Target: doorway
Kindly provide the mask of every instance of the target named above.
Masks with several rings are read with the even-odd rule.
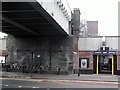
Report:
[[[98,73],[102,74],[106,73],[104,74],[112,74],[112,57],[111,59],[109,55],[100,55],[99,59],[98,72]]]
[[[116,74],[117,72],[117,56],[115,55],[97,55],[93,55],[93,60],[94,58],[93,63],[93,73],[96,74],[98,72],[99,75],[100,74],[113,74],[111,73]],[[97,72],[97,56],[98,56],[98,70]],[[114,58],[113,63],[113,67],[112,64],[112,56],[113,56],[113,60]],[[112,68],[113,68],[113,69],[112,70]]]

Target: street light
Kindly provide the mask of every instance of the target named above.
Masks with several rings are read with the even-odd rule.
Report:
[[[77,54],[77,52],[73,52],[73,54]]]
[[[31,79],[33,75],[33,66],[34,54],[32,50],[31,55],[32,53],[31,64]]]
[[[35,56],[39,59],[41,57],[40,54],[38,54]],[[39,71],[40,73],[40,66],[38,67],[37,65],[37,73]],[[40,63],[39,65],[41,65]],[[38,62],[38,61],[37,60],[37,62]],[[40,62],[41,64],[41,61]]]
[[[40,58],[40,55],[38,53],[37,57]]]
[[[78,76],[80,76],[80,68],[79,66],[78,72]],[[77,52],[74,51],[73,54],[77,55]]]

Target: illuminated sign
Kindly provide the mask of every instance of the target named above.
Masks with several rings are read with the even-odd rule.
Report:
[[[94,51],[93,54],[116,54],[116,51]]]
[[[103,52],[103,54],[107,54],[107,52]]]
[[[116,54],[115,50],[114,52],[108,52],[108,54]]]

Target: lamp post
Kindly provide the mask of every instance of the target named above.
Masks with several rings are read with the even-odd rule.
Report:
[[[37,72],[39,71],[40,72],[40,66],[39,67],[37,67]],[[41,57],[40,54],[37,55],[37,58],[40,58]],[[39,62],[40,63],[41,61]],[[38,60],[38,59],[37,59]],[[37,61],[38,62],[38,61]],[[40,64],[39,65],[40,65]]]
[[[32,50],[31,52],[32,56],[31,63],[31,79],[33,75],[33,63],[35,56],[34,52]],[[40,55],[38,53],[37,58],[40,58]]]
[[[80,76],[80,66],[78,69],[78,76]],[[74,56],[78,55],[77,54],[77,52],[73,51]]]
[[[33,66],[34,54],[32,50],[31,55],[32,53],[31,62],[31,79],[33,75]]]

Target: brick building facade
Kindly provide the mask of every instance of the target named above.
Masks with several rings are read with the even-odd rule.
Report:
[[[118,49],[119,45],[118,44],[118,40],[120,37],[118,36],[106,36],[105,39],[105,48],[106,48],[104,51],[102,44],[103,43],[102,38],[104,38],[100,36],[98,37],[91,37],[83,38],[79,38],[79,45],[78,43],[79,51],[79,66],[81,70],[81,73],[88,74],[96,74],[97,68],[96,70],[97,66],[97,62],[96,64],[97,58],[98,55],[98,75],[99,73],[103,74],[101,73],[110,74],[115,74],[120,75],[120,50]],[[83,59],[87,59],[88,66],[86,68],[82,68],[81,65],[81,60]],[[101,66],[101,61],[104,60],[104,62],[108,60],[108,64],[111,66]],[[112,64],[112,56],[114,61]],[[107,68],[110,68],[108,71]],[[114,64],[113,66],[111,65]],[[105,69],[100,69],[103,68]],[[116,54],[113,54],[114,53]]]

